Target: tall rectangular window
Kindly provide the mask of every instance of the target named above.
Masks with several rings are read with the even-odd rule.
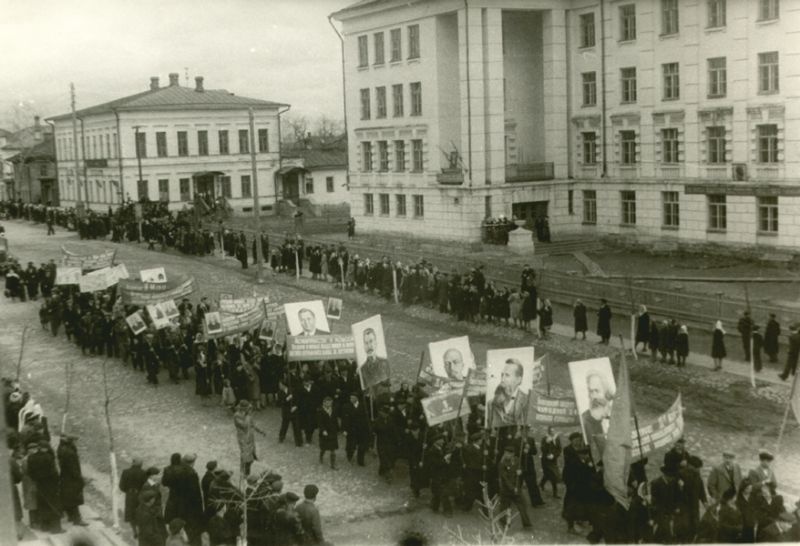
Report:
[[[758,20],[763,21],[777,19],[779,16],[779,0],[759,0],[759,16]]]
[[[411,59],[416,59],[420,57],[420,42],[419,25],[415,24],[408,27],[408,47],[409,51],[408,58]]]
[[[147,156],[146,133],[142,132],[136,132],[136,149],[137,157],[146,158]]]
[[[185,131],[177,131],[178,149],[178,156],[184,157],[189,155],[188,144],[188,133]]]
[[[401,172],[405,171],[406,167],[405,165],[406,161],[405,154],[405,142],[402,140],[395,140],[393,144],[394,145],[395,163],[395,172]]]
[[[374,197],[372,193],[364,193],[364,215],[374,215]]]
[[[388,141],[378,141],[377,144],[378,146],[379,172],[387,172],[389,169],[389,162]]]
[[[727,80],[726,57],[719,57],[715,58],[711,58],[707,60],[708,70],[708,98],[716,98],[725,97],[727,92]]]
[[[707,155],[708,163],[713,164],[723,164],[727,162],[726,153],[726,131],[724,126],[712,126],[707,128]]]
[[[381,86],[376,88],[376,118],[386,118],[387,113],[386,98],[386,86]]]
[[[412,171],[417,172],[422,172],[424,167],[423,162],[423,148],[421,139],[415,139],[411,141],[412,145]]]
[[[250,152],[249,145],[249,129],[239,129],[238,132],[239,154],[246,154]]]
[[[568,207],[567,205],[569,215],[574,215],[574,190],[570,189],[568,191]]]
[[[327,176],[326,179],[326,192],[329,193],[333,193],[335,190],[334,181],[334,177],[332,176]]]
[[[759,224],[758,228],[761,233],[778,233],[778,196],[766,196],[757,198],[758,204],[758,214]]]
[[[707,0],[708,28],[726,27],[726,0]]]
[[[157,154],[158,157],[167,157],[168,154],[166,132],[156,132],[156,136]]]
[[[708,195],[709,219],[709,229],[712,230],[723,231],[727,229],[727,220],[726,199],[726,195]]]
[[[390,214],[390,194],[380,193],[379,196],[379,207],[380,207],[379,211],[380,215],[387,216]]]
[[[635,131],[624,130],[626,131],[620,131],[620,144],[621,148],[620,153],[620,162],[624,165],[632,165],[636,164],[636,135]]]
[[[401,217],[405,217],[407,213],[406,210],[406,196],[403,194],[396,194],[395,198],[396,204],[396,216]]]
[[[219,152],[220,155],[225,155],[229,154],[229,139],[227,130],[221,130],[218,132]]]
[[[313,177],[309,176],[305,176],[305,192],[307,195],[314,194],[314,181]]]
[[[137,180],[137,192],[138,200],[140,201],[149,199],[149,187],[148,180]]]
[[[368,37],[365,35],[358,37],[358,56],[359,62],[358,67],[361,68],[367,67],[369,64],[368,41]]]
[[[420,218],[424,217],[424,195],[413,195],[414,209],[414,218]]]
[[[635,67],[627,67],[621,69],[621,103],[635,103],[637,100],[637,71]]]
[[[267,128],[258,129],[258,151],[261,153],[265,153],[269,152],[269,132]]]
[[[597,164],[597,136],[595,132],[581,132],[582,146],[582,159],[584,165],[593,165]]]
[[[595,45],[595,17],[594,13],[580,14],[580,47],[591,47]]]
[[[373,168],[372,163],[372,146],[371,142],[361,142],[362,162],[362,170],[366,172],[372,171]]]
[[[678,33],[679,27],[679,21],[678,0],[661,0],[662,24],[662,35],[669,35]]]
[[[662,224],[666,227],[679,227],[680,223],[679,212],[679,193],[675,191],[667,191],[662,192],[663,214]]]
[[[371,116],[370,107],[370,91],[367,87],[367,89],[360,89],[360,118],[363,120],[369,120]]]
[[[595,190],[583,190],[583,223],[590,224],[597,224],[597,199]]]
[[[163,202],[170,202],[169,187],[169,179],[159,179],[158,183],[159,187],[159,200]]]
[[[190,178],[180,178],[179,181],[179,185],[180,199],[185,202],[191,200],[191,195],[190,191],[191,186],[190,182],[191,182]]]
[[[679,67],[679,63],[668,63],[662,64],[663,80],[663,100],[672,100],[679,99],[680,95]]]
[[[390,45],[391,49],[390,60],[392,62],[397,62],[402,60],[402,36],[401,29],[392,29],[390,32]]]
[[[403,86],[402,84],[396,84],[392,85],[393,107],[393,113],[394,117],[401,117],[404,115]]]
[[[636,39],[636,19],[635,4],[629,4],[619,7],[620,25],[620,41],[628,41]]]
[[[374,49],[374,65],[381,65],[385,63],[385,55],[384,36],[384,32],[378,32],[373,35]]]
[[[661,159],[662,163],[679,163],[679,144],[678,129],[674,128],[661,129],[661,140],[662,150]]]
[[[414,116],[418,116],[422,115],[422,101],[421,82],[415,82],[410,84],[410,92],[411,108],[410,115]]]
[[[774,124],[757,125],[758,141],[758,157],[760,163],[778,163],[778,126]]]
[[[207,130],[198,130],[197,136],[198,138],[198,155],[203,156],[208,155],[208,134]]]
[[[242,175],[240,179],[241,187],[241,198],[248,198],[252,197],[252,193],[251,176],[249,175]]]
[[[595,106],[597,99],[596,72],[590,72],[582,73],[583,106]]]
[[[759,93],[775,93],[779,91],[779,56],[778,52],[758,53],[759,69]]]
[[[624,225],[636,225],[636,191],[624,190],[620,192],[621,206],[621,223]]]
[[[221,186],[221,193],[224,198],[229,199],[232,197],[232,191],[231,176],[220,176]]]

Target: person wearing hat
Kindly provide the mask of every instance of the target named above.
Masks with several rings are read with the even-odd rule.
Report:
[[[585,445],[581,432],[574,432],[569,435],[569,444],[564,449],[564,465],[562,473],[562,478],[566,489],[564,497],[562,515],[567,524],[567,532],[576,533],[575,524],[580,521],[585,521],[589,519],[587,498],[588,494],[588,485],[593,480],[594,469],[589,462],[589,448]]]
[[[161,472],[156,466],[151,466],[146,471],[146,480],[140,489],[138,503],[140,505],[142,504],[142,500],[146,493],[149,491],[153,492],[156,496],[156,505],[160,511],[162,506],[161,489],[161,483],[160,476]]]
[[[277,497],[274,507],[271,530],[272,544],[302,544],[304,537],[303,526],[301,522],[300,517],[295,508],[296,503],[300,500],[298,495],[292,492],[287,492]]]
[[[204,513],[208,507],[208,498],[210,486],[214,479],[214,472],[216,471],[218,464],[216,460],[207,461],[206,467],[206,471],[203,476],[200,483],[203,501],[203,509]]]
[[[505,447],[504,452],[498,464],[499,490],[499,503],[498,510],[501,514],[513,505],[518,509],[522,524],[525,529],[532,527],[524,494],[519,457],[517,455],[519,448],[516,442],[509,442]],[[505,521],[505,517],[501,521]]]
[[[444,450],[445,438],[441,434],[435,433],[429,440],[430,446],[425,454],[423,464],[431,480],[430,484],[432,496],[431,507],[434,512],[438,512],[441,507],[446,518],[452,516],[453,510],[452,498],[454,494],[453,482],[455,481],[455,470],[452,464],[452,455]]]
[[[469,441],[462,449],[461,456],[463,467],[461,476],[463,484],[463,494],[458,502],[459,506],[465,511],[470,511],[475,501],[481,502],[482,498],[482,487],[480,482],[482,481],[485,467],[487,462],[484,457],[484,433],[480,431],[471,433]]]
[[[755,489],[764,484],[768,485],[771,490],[775,491],[777,487],[777,482],[775,474],[771,467],[771,464],[774,458],[773,454],[767,450],[763,449],[759,451],[759,465],[748,473],[748,481],[753,484]]]
[[[304,492],[304,499],[296,504],[295,508],[299,517],[304,533],[306,539],[305,544],[312,545],[320,545],[325,544],[322,530],[320,513],[316,505],[316,501],[319,490],[317,486],[313,484],[305,485]]]
[[[306,444],[311,444],[313,439],[313,435],[317,425],[317,416],[316,412],[319,408],[321,403],[319,396],[318,390],[314,388],[314,381],[309,377],[305,377],[300,388],[294,394],[294,398],[298,422],[303,433]]]
[[[26,461],[27,474],[34,481],[36,494],[37,520],[43,531],[51,533],[59,533],[63,532],[60,521],[62,511],[59,500],[59,475],[53,450],[46,440],[41,440],[36,451],[28,454]]]
[[[688,522],[686,510],[687,501],[682,482],[679,478],[679,466],[673,462],[666,462],[661,468],[661,476],[652,481],[650,485],[651,501],[651,518],[654,523],[654,529],[653,542],[665,544],[679,543],[682,537],[687,536]]]
[[[690,456],[685,447],[685,439],[682,437],[677,439],[673,446],[664,456],[664,464],[673,467],[681,467],[686,465]]]
[[[707,487],[710,497],[717,502],[720,502],[725,492],[732,488],[736,492],[738,490],[742,480],[742,472],[739,464],[735,462],[735,455],[730,449],[722,452],[722,462],[718,465],[712,468],[707,479]]]
[[[346,453],[348,462],[352,462],[354,454],[356,455],[356,461],[359,466],[365,466],[365,455],[369,447],[370,441],[370,422],[366,407],[361,401],[359,396],[356,392],[351,392],[348,401],[342,407],[341,413],[342,417],[342,429],[346,439]]]
[[[338,449],[338,434],[339,430],[338,419],[333,410],[333,400],[330,396],[326,396],[323,400],[322,406],[318,411],[317,415],[319,432],[319,461],[321,465],[326,451],[330,452],[330,468],[337,471],[336,462],[336,452]]]
[[[257,431],[262,432],[254,425],[252,414],[252,407],[249,401],[245,400],[241,400],[238,404],[234,416],[234,423],[236,430],[238,443],[240,451],[240,465],[242,476],[248,476],[253,462],[257,459],[254,432]]]
[[[173,518],[167,526],[169,534],[167,538],[165,546],[183,546],[189,544],[188,536],[185,528],[186,524],[181,518]]]
[[[124,517],[124,521],[130,524],[133,530],[134,539],[137,535],[135,522],[136,516],[136,511],[139,501],[138,497],[141,489],[147,480],[147,475],[142,468],[142,460],[136,456],[132,461],[130,467],[123,470],[120,477],[119,488],[125,495]]]
[[[786,364],[783,371],[779,376],[783,381],[787,380],[790,375],[795,375],[800,354],[800,324],[796,323],[790,327],[789,345]]]
[[[611,335],[611,328],[612,312],[605,299],[600,299],[600,306],[597,312],[597,333],[601,338],[600,344],[608,345]]]
[[[83,490],[85,483],[82,475],[79,455],[75,444],[76,436],[64,433],[61,437],[57,450],[57,459],[60,470],[59,481],[59,487],[61,506],[72,525],[84,526],[88,525],[82,519],[79,508],[84,503]]]
[[[558,461],[561,455],[562,450],[561,441],[559,434],[555,432],[552,426],[548,426],[547,433],[541,440],[541,456],[542,478],[539,484],[541,490],[549,482],[551,485],[554,500],[560,498],[558,493],[559,473],[559,465]]]
[[[759,326],[754,324],[751,331],[752,344],[751,348],[753,365],[755,371],[760,372],[762,368],[762,353],[764,342],[764,338]]]
[[[149,490],[144,490],[140,496],[140,501],[136,515],[136,526],[138,533],[138,542],[139,546],[161,546],[165,545],[167,536],[166,527],[162,514],[158,496],[155,491]]]
[[[770,313],[765,329],[764,336],[764,352],[768,355],[770,363],[774,363],[778,362],[779,344],[779,340],[781,332],[781,327],[779,322],[777,321],[775,313]]]

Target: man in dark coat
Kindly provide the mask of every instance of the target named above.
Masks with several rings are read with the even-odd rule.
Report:
[[[314,431],[317,425],[316,413],[320,406],[317,391],[313,387],[313,381],[307,377],[303,382],[303,385],[294,393],[294,399],[297,406],[297,418],[304,435],[306,443],[311,444]]]
[[[451,516],[453,511],[452,500],[454,493],[452,486],[453,476],[451,466],[451,454],[445,453],[444,448],[444,436],[438,435],[431,440],[431,445],[425,454],[423,463],[426,468],[431,480],[431,490],[432,494],[431,507],[434,512],[438,512],[441,506],[445,516]]]
[[[170,465],[164,468],[161,481],[161,485],[169,489],[164,509],[164,521],[171,521],[178,516],[179,502],[178,483],[179,475],[182,470],[182,458],[180,453],[172,453],[170,461]]]
[[[589,506],[588,508],[589,485],[592,480],[595,471],[590,458],[589,448],[583,442],[581,432],[574,432],[569,436],[570,444],[564,448],[564,465],[562,475],[562,479],[566,487],[562,512],[562,517],[567,521],[567,531],[575,533],[575,522],[588,520]]]
[[[326,396],[323,401],[322,407],[318,412],[319,444],[320,451],[319,460],[322,464],[324,455],[326,451],[330,451],[330,465],[332,469],[337,470],[336,463],[336,451],[338,448],[338,419],[333,410],[333,400],[330,396]]]
[[[342,413],[342,427],[346,440],[346,453],[348,461],[352,462],[353,456],[355,453],[358,466],[365,466],[365,454],[368,449],[370,441],[369,419],[365,405],[359,399],[359,395],[352,392],[349,396],[349,401],[343,406]]]
[[[751,339],[752,329],[754,324],[749,311],[746,310],[738,321],[737,328],[741,336],[744,357],[745,361],[750,361]]]
[[[57,451],[58,464],[61,472],[59,485],[61,506],[70,522],[75,525],[86,526],[87,524],[82,519],[79,508],[84,503],[83,490],[85,483],[82,475],[79,456],[75,443],[76,437],[64,434],[61,438]]]
[[[459,503],[461,507],[464,511],[470,511],[475,501],[482,502],[483,496],[481,482],[483,478],[485,465],[484,454],[484,436],[483,432],[474,432],[470,437],[470,442],[462,448],[461,459],[463,466],[462,471],[463,493]]]
[[[27,462],[27,473],[35,484],[36,488],[37,518],[42,530],[49,533],[59,533],[63,532],[61,525],[61,509],[59,495],[59,478],[55,456],[49,442],[42,440],[36,450],[28,455]]]
[[[516,452],[516,447],[513,442],[506,445],[505,451],[498,464],[499,490],[500,502],[498,508],[499,512],[503,512],[512,505],[518,509],[523,528],[528,528],[532,527],[525,500],[521,487],[523,485],[518,472],[520,469],[520,462]]]
[[[319,490],[316,485],[311,484],[304,487],[304,500],[296,504],[295,508],[300,520],[305,536],[305,543],[309,545],[318,545],[325,544],[322,529],[319,511],[315,504]]]
[[[201,481],[201,489],[203,501],[203,506],[204,514],[210,505],[209,500],[209,491],[211,484],[214,480],[214,474],[218,465],[217,461],[213,460],[206,463],[206,471]]]
[[[185,530],[191,545],[200,546],[200,538],[203,528],[203,501],[199,477],[193,466],[197,456],[193,454],[185,454],[182,458],[182,464],[174,479],[174,485],[170,492],[170,499],[173,495],[173,489],[177,498],[176,517],[182,519],[185,523]]]
[[[688,503],[682,480],[679,479],[678,467],[670,464],[666,464],[661,467],[662,476],[652,481],[650,485],[651,497],[651,518],[654,523],[654,542],[664,544],[672,544],[679,543],[682,537],[686,537],[687,529],[686,507]]]
[[[691,543],[695,541],[698,533],[700,521],[700,502],[706,507],[708,503],[708,499],[704,483],[700,474],[700,469],[702,466],[702,460],[696,456],[690,456],[688,460],[688,464],[679,470],[679,478],[683,481],[685,494],[686,530],[686,534],[681,538],[682,542]]]
[[[768,322],[767,322],[764,335],[764,352],[768,355],[770,363],[775,363],[778,361],[779,343],[779,337],[781,332],[781,328],[774,313],[770,313]]]
[[[158,500],[156,493],[153,491],[146,491],[142,493],[140,504],[137,509],[136,518],[136,526],[138,530],[138,546],[164,546],[166,541],[167,534],[164,519],[161,514],[161,507],[157,504]]]
[[[124,521],[128,522],[132,526],[135,539],[137,535],[136,524],[136,512],[139,501],[139,494],[142,487],[147,480],[147,476],[145,472],[142,468],[142,461],[138,458],[134,458],[130,467],[124,470],[121,475],[119,484],[119,488],[125,495]]]
[[[598,319],[597,324],[597,333],[601,338],[601,343],[608,345],[611,335],[611,326],[612,312],[605,299],[601,299],[601,305],[597,312]]]
[[[786,364],[784,370],[779,376],[783,381],[787,380],[789,376],[795,374],[799,357],[800,359],[800,325],[795,324],[790,328],[789,345]]]

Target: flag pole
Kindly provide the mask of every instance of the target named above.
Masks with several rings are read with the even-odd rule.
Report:
[[[631,412],[633,417],[635,430],[636,430],[637,443],[639,448],[639,459],[641,460],[643,456],[643,450],[638,420],[638,416],[636,410],[635,399],[631,395]],[[621,351],[622,359],[625,360],[624,341],[623,337],[624,336],[620,335],[621,347]]]
[[[776,456],[778,456],[782,439],[788,420],[789,412],[791,407],[795,392],[797,388],[798,378],[796,373],[795,376],[787,403],[780,429],[779,430],[779,434],[776,445]]]

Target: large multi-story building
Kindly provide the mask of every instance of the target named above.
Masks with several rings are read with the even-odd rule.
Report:
[[[800,65],[800,2],[769,0],[363,0],[332,15],[342,23],[352,209],[361,229],[410,233],[448,239],[477,240],[483,218],[504,215],[530,219],[547,215],[555,237],[564,233],[592,235],[620,234],[641,240],[668,237],[678,241],[785,247],[800,247],[800,136]]]
[[[180,86],[178,73],[169,74],[169,85],[161,88],[158,77],[152,78],[147,91],[77,111],[77,149],[74,144],[72,114],[53,117],[62,206],[70,207],[83,202],[93,209],[103,210],[129,199],[168,202],[170,209],[179,209],[200,194],[208,201],[224,197],[235,213],[253,212],[253,187],[250,148],[255,145],[260,208],[265,211],[274,211],[277,197],[275,173],[280,169],[279,117],[284,104],[237,96],[225,90],[205,89],[202,77],[197,77],[195,88]],[[249,109],[254,111],[255,135],[250,135]]]

